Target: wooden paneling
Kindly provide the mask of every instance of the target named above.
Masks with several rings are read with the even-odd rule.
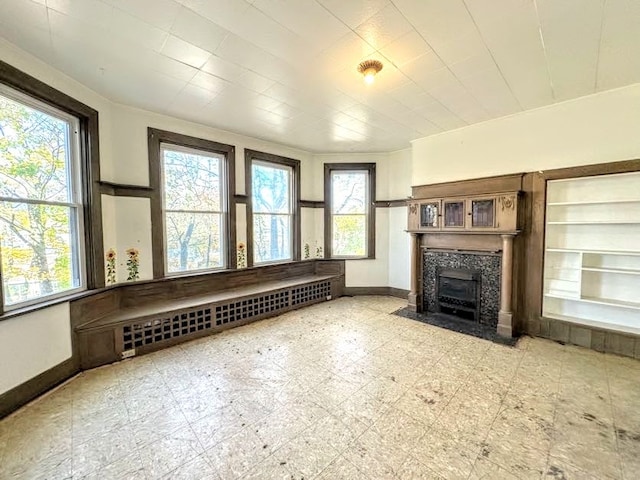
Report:
[[[469,234],[441,233],[433,232],[431,233],[422,235],[422,246],[428,248],[434,249],[457,250],[469,250],[480,251],[497,252],[502,249],[502,243],[500,235],[492,234]]]
[[[416,186],[412,187],[412,198],[417,199],[421,199],[467,195],[481,195],[522,190],[522,182],[524,173],[514,174],[467,180],[456,181],[436,184]]]
[[[113,196],[134,197],[151,198],[153,190],[151,187],[126,184],[122,184],[105,181],[99,181],[101,194]]]

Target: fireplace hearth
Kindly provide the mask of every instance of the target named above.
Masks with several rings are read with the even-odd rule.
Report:
[[[443,313],[447,313],[478,322],[480,317],[481,287],[480,285],[481,277],[480,271],[457,268],[446,268],[438,267],[436,270],[437,279],[436,290],[436,296],[438,304],[438,310]]]

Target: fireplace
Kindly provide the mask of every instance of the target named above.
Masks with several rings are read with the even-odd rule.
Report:
[[[452,314],[472,320],[485,326],[497,327],[500,303],[501,265],[501,254],[483,251],[458,251],[423,248],[422,253],[422,303],[424,312]]]
[[[458,268],[446,268],[438,267],[436,270],[437,279],[436,288],[437,308],[440,312],[449,313],[464,318],[468,318],[477,322],[479,321],[480,314],[481,288],[480,284],[481,276],[480,271]]]

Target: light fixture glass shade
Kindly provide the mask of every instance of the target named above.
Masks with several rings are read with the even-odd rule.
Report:
[[[376,70],[372,68],[368,69],[364,72],[364,79],[365,83],[369,84],[373,84],[375,80]]]
[[[366,60],[358,65],[358,70],[364,77],[365,83],[370,84],[374,83],[375,76],[383,67],[382,63],[377,60]]]

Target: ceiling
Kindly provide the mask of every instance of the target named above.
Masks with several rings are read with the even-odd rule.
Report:
[[[410,140],[640,81],[640,0],[0,0],[0,35],[111,100],[314,152],[391,151],[408,147]],[[356,69],[362,59],[379,58],[385,65],[373,85],[365,85]]]

